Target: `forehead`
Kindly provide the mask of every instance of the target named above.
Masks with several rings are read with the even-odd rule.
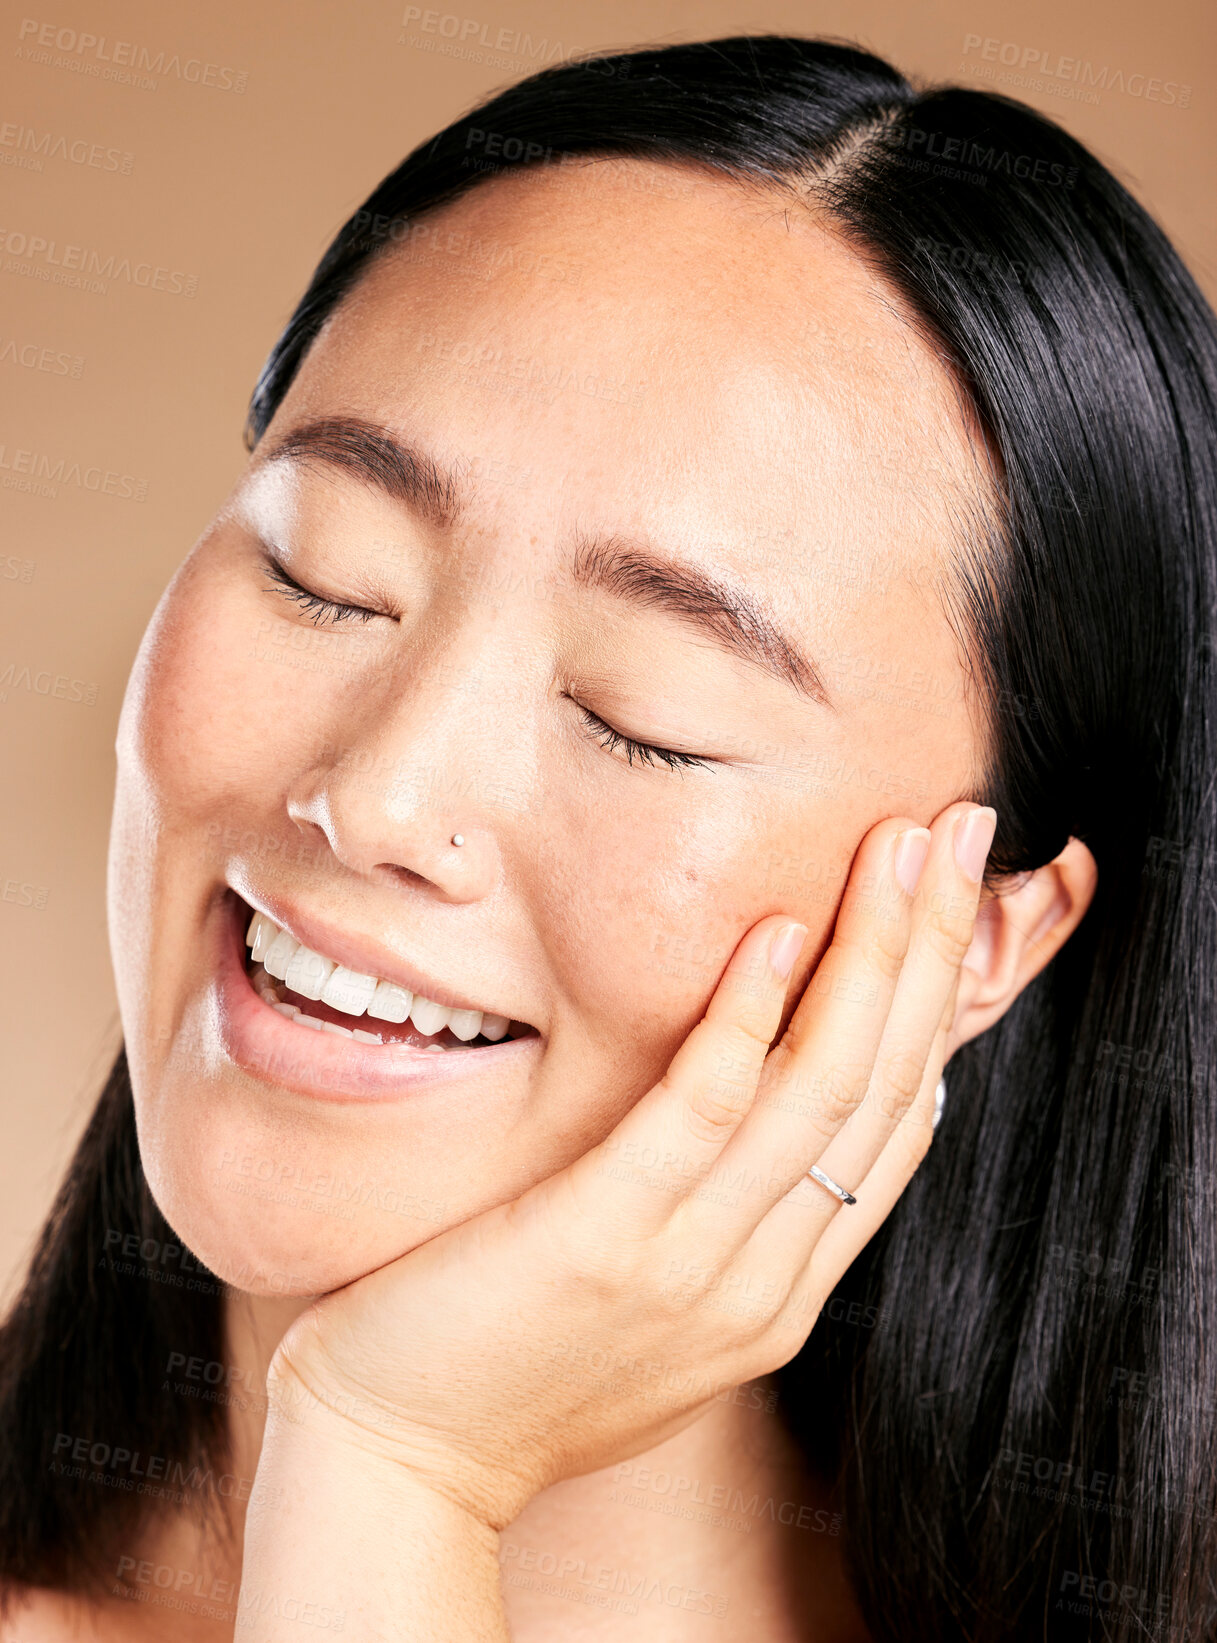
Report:
[[[920,331],[895,290],[795,193],[747,188],[688,167],[603,160],[497,176],[411,224],[373,265],[323,328],[273,422],[277,433],[311,416],[354,413],[404,436],[446,465],[472,470],[476,551],[530,558],[543,576],[575,527],[646,536],[672,554],[755,589],[812,654],[844,711],[841,731],[866,733],[889,770],[916,754],[968,770],[984,730],[973,720],[964,661],[941,604],[941,576],[982,491],[982,451],[970,436],[966,403],[938,349]]]
[[[957,385],[892,288],[794,193],[748,188],[692,168],[610,159],[496,176],[447,206],[407,224],[330,321],[300,373],[313,410],[354,409],[435,441],[447,457],[539,478],[547,496],[728,559],[733,566],[822,576],[831,564],[865,567],[879,578],[935,564],[948,547],[961,500],[975,494],[979,476]]]

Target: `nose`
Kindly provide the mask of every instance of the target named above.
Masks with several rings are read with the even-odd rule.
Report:
[[[481,767],[498,760],[499,737],[487,733],[489,719],[468,680],[482,677],[485,669],[459,670],[439,662],[424,676],[413,670],[407,683],[394,675],[361,697],[358,721],[348,719],[288,790],[287,811],[297,827],[323,837],[337,861],[365,880],[421,889],[453,903],[473,902],[491,894],[501,876],[499,822],[485,802],[486,785],[480,778]]]

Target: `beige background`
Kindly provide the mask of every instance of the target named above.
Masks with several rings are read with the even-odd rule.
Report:
[[[11,1288],[118,1041],[118,1025],[104,927],[104,872],[115,726],[129,664],[161,589],[239,472],[245,403],[265,355],[333,232],[387,170],[486,91],[529,72],[528,55],[772,30],[838,36],[872,48],[909,74],[1006,90],[1066,124],[1151,207],[1212,296],[1216,288],[1213,157],[1217,152],[1217,16],[1208,0],[1154,5],[1043,0],[1017,7],[964,0],[627,0],[563,7],[540,0],[455,0],[413,17],[402,0],[227,0],[193,10],[140,0],[75,1],[43,12],[27,0],[0,27],[0,726],[7,803],[0,828],[0,948],[6,1144],[0,1169],[0,1287]],[[1140,91],[1103,89],[1091,103],[974,75],[984,53],[968,37],[993,38],[1007,51],[1079,58]],[[31,276],[21,235],[82,247],[163,273],[152,287],[113,278],[102,292]],[[164,54],[160,72],[125,81],[70,33],[105,36],[104,57]],[[41,494],[15,488],[33,453],[80,475]],[[452,30],[477,32],[465,58],[443,51]],[[42,25],[70,31],[41,46]]]

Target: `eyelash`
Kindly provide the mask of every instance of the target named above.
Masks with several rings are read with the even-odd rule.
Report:
[[[295,581],[277,560],[266,555],[264,568],[271,581],[270,589],[296,604],[316,626],[357,619],[365,623],[380,613],[368,608],[329,600],[313,593]],[[617,731],[584,705],[576,703],[590,734],[612,753],[623,749],[631,766],[636,761],[656,767],[663,765],[670,770],[709,766],[713,761],[635,740]]]
[[[600,743],[611,751],[624,748],[631,766],[636,756],[639,762],[656,766],[663,764],[670,769],[680,769],[692,767],[706,767],[714,761],[705,758],[682,753],[637,741],[615,730],[582,704],[576,703],[591,733]]]
[[[342,621],[357,619],[365,623],[381,613],[368,608],[329,600],[315,594],[297,583],[277,560],[266,555],[265,569],[272,582],[270,590],[295,603],[308,617],[314,626],[332,625]]]

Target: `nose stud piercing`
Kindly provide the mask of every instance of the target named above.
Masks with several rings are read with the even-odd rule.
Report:
[[[465,842],[463,837],[460,833],[452,835],[451,843],[455,846],[462,846]]]

